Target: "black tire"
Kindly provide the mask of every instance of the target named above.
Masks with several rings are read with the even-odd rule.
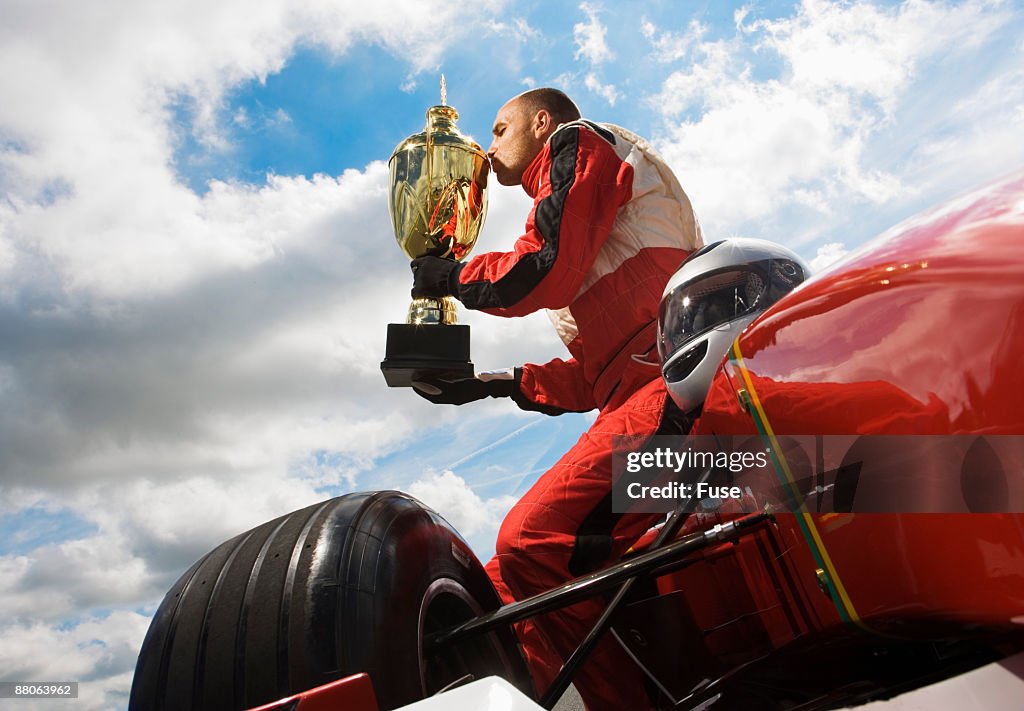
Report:
[[[435,654],[423,654],[423,635],[496,608],[500,603],[482,567],[461,537],[445,520],[413,498],[395,491],[348,495],[297,511],[262,525],[220,545],[186,572],[167,594],[152,621],[138,658],[129,708],[136,711],[211,710],[246,709],[359,672],[369,672],[381,709],[389,709],[416,701],[468,676],[501,675],[529,694],[533,689],[512,630],[506,628],[444,647]]]

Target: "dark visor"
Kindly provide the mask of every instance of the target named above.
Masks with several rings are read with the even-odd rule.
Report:
[[[763,300],[768,284],[759,271],[744,267],[719,271],[688,284],[681,284],[662,304],[660,319],[662,326],[662,340],[657,344],[663,362],[681,345],[704,332],[737,319],[759,307],[764,308]]]
[[[756,264],[724,269],[681,284],[662,302],[660,315],[661,335],[658,345],[662,363],[680,347],[695,337],[716,327],[735,320],[755,311],[763,311],[804,278],[801,267],[790,260],[767,260]]]

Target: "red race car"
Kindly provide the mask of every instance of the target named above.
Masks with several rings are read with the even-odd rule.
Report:
[[[1024,371],[1017,359],[1024,354],[1024,177],[1022,173],[900,225],[779,301],[739,335],[716,375],[695,434],[745,442],[770,453],[767,473],[736,476],[727,486],[740,495],[688,499],[621,562],[527,600],[501,607],[483,569],[460,535],[437,514],[403,493],[386,491],[345,495],[270,521],[217,547],[176,581],[154,617],[137,662],[131,709],[273,709],[374,711],[414,704],[413,709],[550,709],[599,635],[613,633],[646,673],[659,708],[826,709],[888,698],[997,662],[1015,678],[1024,676],[1024,592]],[[595,595],[608,600],[608,610],[550,690],[533,690],[511,623]],[[1019,685],[1003,707],[1024,704]]]

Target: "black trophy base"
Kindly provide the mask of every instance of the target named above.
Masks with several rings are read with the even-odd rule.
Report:
[[[464,324],[448,325],[433,324],[429,325],[401,324],[388,324],[385,358],[380,366],[389,387],[410,387],[413,381],[423,377],[449,379],[473,377],[475,368],[470,360],[470,327]]]

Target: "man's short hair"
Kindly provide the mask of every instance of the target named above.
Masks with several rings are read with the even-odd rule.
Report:
[[[518,98],[523,101],[524,108],[532,115],[542,109],[547,110],[557,124],[566,123],[580,119],[581,115],[577,106],[565,93],[557,89],[545,87],[530,90],[521,94]]]

